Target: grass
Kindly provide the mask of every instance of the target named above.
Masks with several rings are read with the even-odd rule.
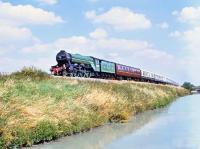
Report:
[[[80,132],[86,131],[90,129],[104,124],[107,122],[125,122],[132,116],[140,112],[162,107],[174,100],[176,98],[188,94],[188,91],[182,88],[165,85],[160,85],[143,83],[120,81],[110,81],[106,83],[95,81],[85,81],[63,78],[52,78],[47,74],[35,68],[24,68],[22,71],[14,73],[8,76],[0,76],[0,148],[11,148],[25,146],[30,146],[35,143],[41,143],[45,141],[49,141],[64,136]]]

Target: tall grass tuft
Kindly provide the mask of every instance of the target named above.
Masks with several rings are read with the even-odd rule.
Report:
[[[17,79],[30,79],[36,81],[38,81],[50,78],[50,75],[47,73],[41,70],[34,67],[24,67],[22,70],[11,74],[11,75],[9,76],[14,77]]]

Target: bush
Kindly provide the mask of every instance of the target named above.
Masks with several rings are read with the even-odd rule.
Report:
[[[28,129],[20,127],[16,127],[10,130],[9,130],[4,134],[0,135],[0,148],[13,148],[25,146],[30,146],[34,143],[36,143],[53,140],[57,138],[59,135],[58,127],[52,122],[43,120],[44,121],[39,122],[35,128],[36,129]]]
[[[25,79],[23,78],[27,79],[36,80],[40,80],[38,81],[50,78],[50,75],[47,73],[41,70],[34,67],[24,67],[22,70],[11,74],[11,77],[15,77],[17,79]]]
[[[53,140],[58,137],[58,130],[57,126],[53,123],[52,123],[49,121],[41,121],[36,127],[35,132],[34,130],[33,135],[35,140],[33,141],[37,143],[43,141],[48,141]]]
[[[30,135],[27,130],[26,130],[23,128],[17,127],[19,128],[14,128],[16,129],[12,130],[12,133],[13,139],[10,144],[10,148],[13,148],[21,146],[25,144],[30,144],[28,143],[29,141],[29,135]]]
[[[195,86],[191,83],[189,82],[184,82],[184,85],[183,83],[182,87],[191,91]]]
[[[6,143],[5,139],[0,136],[0,148],[4,148]]]

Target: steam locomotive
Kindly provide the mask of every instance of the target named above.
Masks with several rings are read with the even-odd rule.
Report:
[[[66,51],[62,50],[56,55],[56,57],[57,65],[53,66],[52,66],[50,70],[53,75],[60,76],[80,77],[91,78],[111,79],[122,80],[131,80],[147,82],[163,84],[168,84],[178,86],[178,84],[174,81],[166,77],[137,68],[104,60],[90,56],[83,56],[85,55],[67,53]]]

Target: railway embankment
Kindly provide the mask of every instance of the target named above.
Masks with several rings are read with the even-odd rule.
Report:
[[[137,82],[117,81],[113,81],[81,80],[66,78],[54,78],[43,72],[32,68],[26,68],[19,72],[14,73],[8,76],[0,76],[0,148],[10,148],[24,146],[28,146],[46,141],[54,140],[60,137],[86,131],[90,129],[104,124],[108,122],[126,122],[129,118],[137,113],[162,107],[168,104],[177,98],[188,94],[188,91],[182,88],[166,85],[161,85]]]

